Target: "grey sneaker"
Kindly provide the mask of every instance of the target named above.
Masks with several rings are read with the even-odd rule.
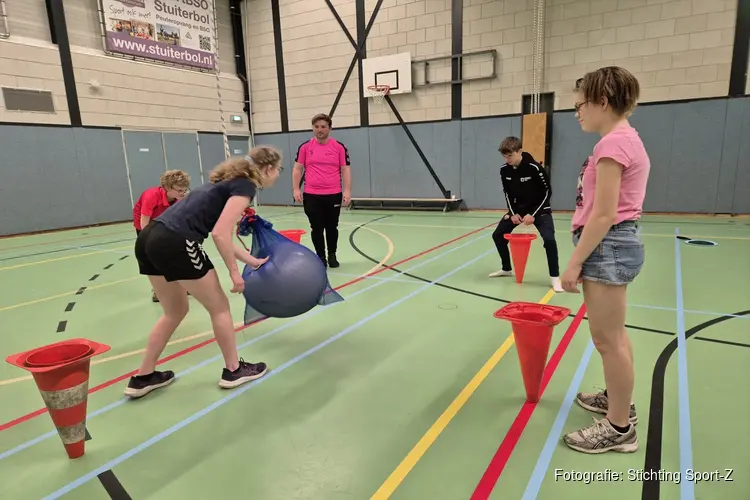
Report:
[[[590,411],[606,415],[608,410],[608,398],[603,391],[598,393],[578,393],[576,397],[576,402],[582,407]],[[629,421],[632,425],[636,425],[638,421],[635,405],[631,403],[629,415]]]
[[[589,426],[579,430],[566,434],[563,438],[564,443],[570,448],[583,453],[592,454],[598,454],[610,451],[614,451],[622,453],[632,453],[638,450],[638,442],[634,424],[630,426],[629,430],[623,434],[617,432],[606,418],[599,420],[594,419],[594,423]]]

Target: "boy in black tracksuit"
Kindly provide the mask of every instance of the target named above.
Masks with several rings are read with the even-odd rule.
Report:
[[[510,253],[504,235],[510,233],[520,224],[529,225],[534,223],[542,238],[546,254],[553,289],[557,292],[562,292],[559,274],[558,252],[555,237],[555,231],[550,202],[551,196],[551,186],[545,169],[535,161],[529,153],[523,152],[521,140],[515,137],[509,137],[502,141],[499,150],[507,162],[500,169],[501,180],[509,212],[502,218],[493,234],[493,238],[502,262],[502,270],[490,274],[490,277],[511,276],[512,272]]]

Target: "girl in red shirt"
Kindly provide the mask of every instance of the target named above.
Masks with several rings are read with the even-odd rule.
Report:
[[[184,198],[189,190],[191,179],[188,173],[181,170],[168,170],[160,177],[160,185],[149,188],[142,193],[136,203],[133,209],[133,221],[137,235],[153,219],[159,216],[170,206],[176,202]]]
[[[143,192],[137,201],[133,209],[133,224],[138,234],[154,219],[160,215],[176,202],[184,198],[189,190],[191,179],[189,174],[181,170],[168,170],[160,177],[160,185],[149,188]],[[152,295],[152,302],[160,302],[154,291]]]

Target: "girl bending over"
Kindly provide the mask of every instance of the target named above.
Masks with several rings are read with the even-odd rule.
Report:
[[[178,203],[174,204],[141,231],[136,241],[135,252],[141,274],[148,276],[163,308],[163,314],[151,331],[139,372],[131,378],[125,392],[127,396],[137,398],[174,381],[173,371],[155,371],[156,364],[169,339],[188,312],[188,299],[185,289],[203,306],[210,315],[215,336],[226,364],[218,384],[223,388],[233,388],[264,375],[268,369],[265,363],[248,363],[238,357],[235,335],[228,297],[222,289],[214,266],[203,249],[202,243],[210,233],[229,273],[233,293],[242,293],[244,282],[238,266],[237,260],[254,267],[262,265],[267,259],[258,260],[233,242],[234,227],[256,194],[258,188],[271,186],[279,176],[281,157],[279,152],[269,147],[256,147],[245,157],[232,158],[216,167],[210,175],[210,183],[199,186]]]

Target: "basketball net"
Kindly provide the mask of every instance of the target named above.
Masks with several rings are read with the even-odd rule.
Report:
[[[390,86],[386,85],[371,85],[367,87],[368,95],[377,104],[382,106],[385,96],[389,94]]]

